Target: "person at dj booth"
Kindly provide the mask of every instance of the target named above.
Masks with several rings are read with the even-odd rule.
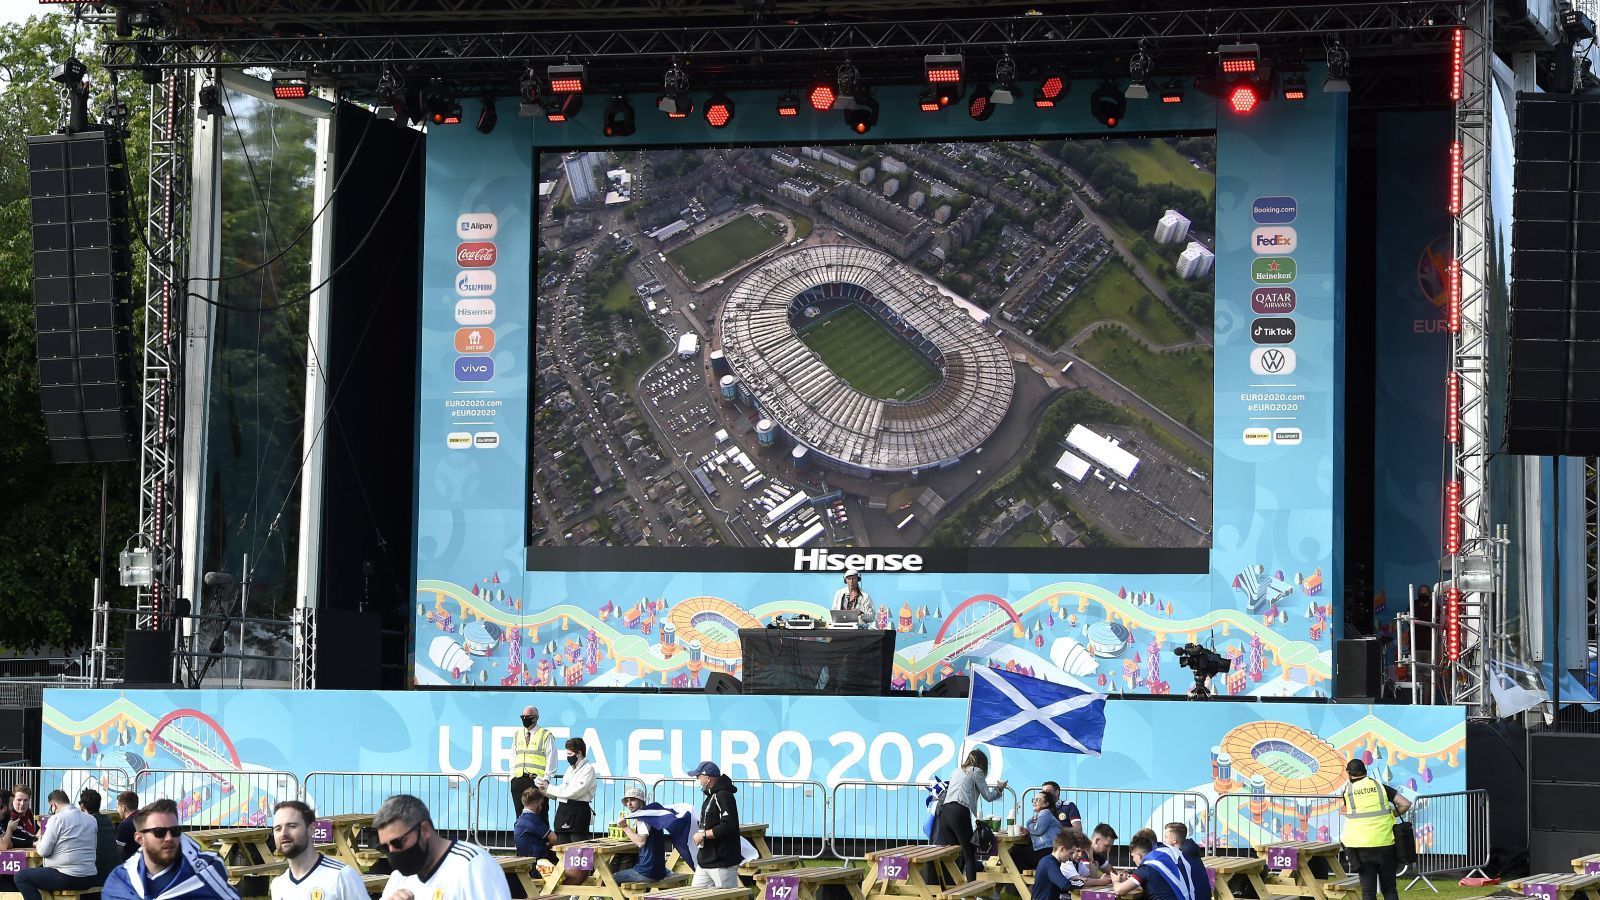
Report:
[[[836,591],[832,606],[833,610],[859,611],[865,621],[872,621],[876,613],[871,597],[861,586],[861,573],[853,568],[845,570],[844,579],[845,586]]]

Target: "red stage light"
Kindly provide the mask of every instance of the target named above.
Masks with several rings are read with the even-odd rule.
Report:
[[[990,96],[986,93],[975,93],[969,104],[969,114],[972,119],[983,121],[991,114]]]
[[[1448,374],[1447,385],[1447,406],[1446,433],[1447,441],[1451,444],[1458,444],[1460,439],[1460,379],[1458,373],[1452,372]]]
[[[1058,75],[1048,75],[1040,82],[1039,91],[1041,98],[1052,102],[1058,99],[1065,89],[1064,79]]]
[[[1448,211],[1451,216],[1457,216],[1461,213],[1462,195],[1462,147],[1460,141],[1453,141],[1450,147],[1450,163],[1449,204]]]
[[[1247,114],[1253,111],[1259,100],[1255,86],[1247,84],[1240,84],[1231,88],[1229,92],[1229,104],[1236,113]]]
[[[1452,480],[1447,486],[1446,495],[1445,550],[1448,555],[1454,555],[1460,552],[1461,544],[1460,510],[1461,500],[1461,482]]]
[[[837,90],[830,84],[818,84],[813,86],[809,94],[809,101],[812,108],[817,111],[828,111],[832,109],[837,99]]]
[[[919,102],[919,110],[925,112],[937,112],[942,108],[936,100],[925,100]]]
[[[563,114],[558,112],[547,114],[547,121],[551,123],[564,123],[568,118]]]
[[[1161,95],[1161,102],[1164,104],[1177,104],[1182,103],[1184,98],[1181,92],[1172,92],[1164,90]]]
[[[583,92],[586,70],[584,66],[571,64],[552,65],[547,68],[550,92],[560,94],[575,94]]]
[[[1222,60],[1222,73],[1227,74],[1250,74],[1255,72],[1257,67],[1257,60],[1249,58],[1234,58]]]
[[[1453,335],[1461,332],[1461,277],[1459,261],[1453,260],[1448,264],[1446,272],[1447,306],[1447,325],[1449,330]]]
[[[960,68],[948,67],[941,68],[930,68],[927,72],[927,80],[931,83],[952,83],[961,81],[962,74]]]
[[[304,99],[310,94],[307,84],[274,84],[273,91],[275,99]]]
[[[1052,108],[1056,105],[1055,101],[1041,96],[1036,95],[1034,101],[1036,108]]]
[[[719,92],[708,99],[704,111],[705,120],[711,127],[720,129],[726,126],[734,116],[734,104],[731,98]]]
[[[1462,99],[1463,83],[1464,29],[1457,27],[1452,34],[1452,50],[1450,99],[1454,102],[1458,102]]]
[[[667,115],[669,119],[682,119],[687,118],[688,112],[676,112],[668,113]]]
[[[1461,654],[1461,591],[1453,586],[1446,591],[1446,614],[1445,643],[1447,661],[1454,662],[1459,661]]]
[[[791,94],[785,94],[778,99],[776,107],[777,113],[780,117],[794,117],[798,115],[799,111],[799,101]]]
[[[1294,88],[1296,89],[1285,89],[1284,96],[1286,100],[1292,100],[1296,101],[1305,99],[1306,93],[1304,89]]]

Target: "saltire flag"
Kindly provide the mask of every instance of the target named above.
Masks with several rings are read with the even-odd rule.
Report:
[[[968,741],[1004,747],[1084,754],[1100,756],[1105,728],[1105,695],[988,667],[973,667],[967,731]]]

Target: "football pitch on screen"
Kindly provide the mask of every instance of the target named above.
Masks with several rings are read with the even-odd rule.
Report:
[[[779,243],[779,237],[767,226],[749,214],[744,214],[667,254],[668,258],[693,282],[700,283],[728,271],[741,263],[770,249]]]
[[[826,365],[862,393],[881,399],[904,401],[912,399],[932,386],[939,377],[936,368],[913,350],[864,310],[851,306],[835,312],[806,327],[800,334],[802,341],[819,355]]]

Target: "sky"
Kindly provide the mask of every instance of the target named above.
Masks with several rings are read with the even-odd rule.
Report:
[[[42,5],[36,0],[0,0],[0,22],[7,23],[21,22],[29,16],[40,12]]]

